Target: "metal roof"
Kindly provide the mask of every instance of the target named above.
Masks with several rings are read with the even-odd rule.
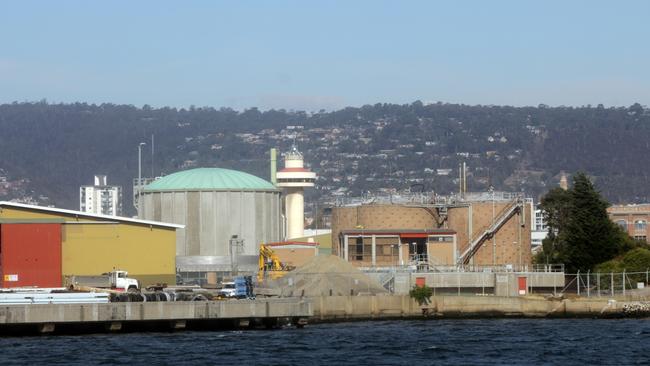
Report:
[[[183,225],[175,224],[153,221],[136,219],[118,216],[102,215],[79,211],[69,210],[64,209],[31,205],[5,201],[0,201],[0,207],[9,207],[26,209],[73,216],[85,218],[93,218],[118,222],[124,222],[148,225],[179,229],[186,227]]]
[[[198,190],[262,190],[267,191],[271,190],[276,191],[277,189],[274,185],[265,180],[250,174],[234,170],[219,168],[197,168],[189,170],[177,172],[161,178],[144,187],[144,192],[169,191]]]

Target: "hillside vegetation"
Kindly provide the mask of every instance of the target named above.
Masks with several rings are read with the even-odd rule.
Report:
[[[71,104],[19,103],[0,105],[0,170],[9,182],[26,178],[30,189],[18,191],[61,207],[78,209],[78,186],[92,183],[92,174],[107,174],[110,183],[124,186],[124,208],[131,213],[131,181],[137,174],[137,147],[140,142],[148,143],[143,149],[143,176],[159,175],[197,166],[218,166],[246,171],[268,179],[268,150],[273,146],[285,151],[295,142],[314,171],[319,172],[318,190],[312,190],[311,196],[358,195],[365,191],[412,188],[448,193],[456,189],[459,162],[467,161],[469,190],[485,190],[491,185],[499,190],[522,191],[537,198],[556,185],[560,171],[584,171],[591,177],[606,199],[612,202],[646,202],[650,195],[646,159],[650,151],[650,113],[637,103],[627,108],[583,107],[546,107],[471,106],[439,103],[426,105],[418,101],[408,105],[379,104],[328,112],[310,113],[280,110],[260,111],[254,108],[240,112],[225,108],[152,108],[148,106]],[[14,198],[17,193],[5,189],[0,192],[0,199]],[[151,135],[156,139],[152,165]]]

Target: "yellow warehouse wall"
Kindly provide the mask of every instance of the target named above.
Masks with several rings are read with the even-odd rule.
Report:
[[[332,254],[332,233],[323,234],[308,236],[297,238],[291,239],[291,241],[302,242],[308,242],[310,238],[315,242],[319,244],[319,254],[324,255],[322,254],[328,255]]]
[[[143,285],[162,283],[175,284],[175,263],[176,233],[175,229],[127,222],[103,223],[105,220],[89,217],[76,217],[69,215],[3,207],[0,213],[0,219],[62,219],[69,223],[62,225],[62,275],[96,275],[110,271],[114,268],[128,271],[130,277],[140,280]]]

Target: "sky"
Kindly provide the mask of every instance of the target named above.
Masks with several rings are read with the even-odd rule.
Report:
[[[53,103],[81,102],[183,107],[194,106],[299,110],[314,111],[379,103],[441,102],[490,105],[583,105],[628,106],[636,102],[650,106],[650,1],[547,0],[541,1],[466,1],[359,1],[72,1],[0,0],[0,103],[46,100]]]

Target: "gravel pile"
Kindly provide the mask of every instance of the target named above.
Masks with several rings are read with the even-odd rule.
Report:
[[[336,256],[321,255],[314,258],[302,266],[278,279],[266,282],[263,286],[280,290],[280,296],[288,297],[297,296],[333,296],[356,295],[372,295],[388,292],[380,284],[344,260]]]

